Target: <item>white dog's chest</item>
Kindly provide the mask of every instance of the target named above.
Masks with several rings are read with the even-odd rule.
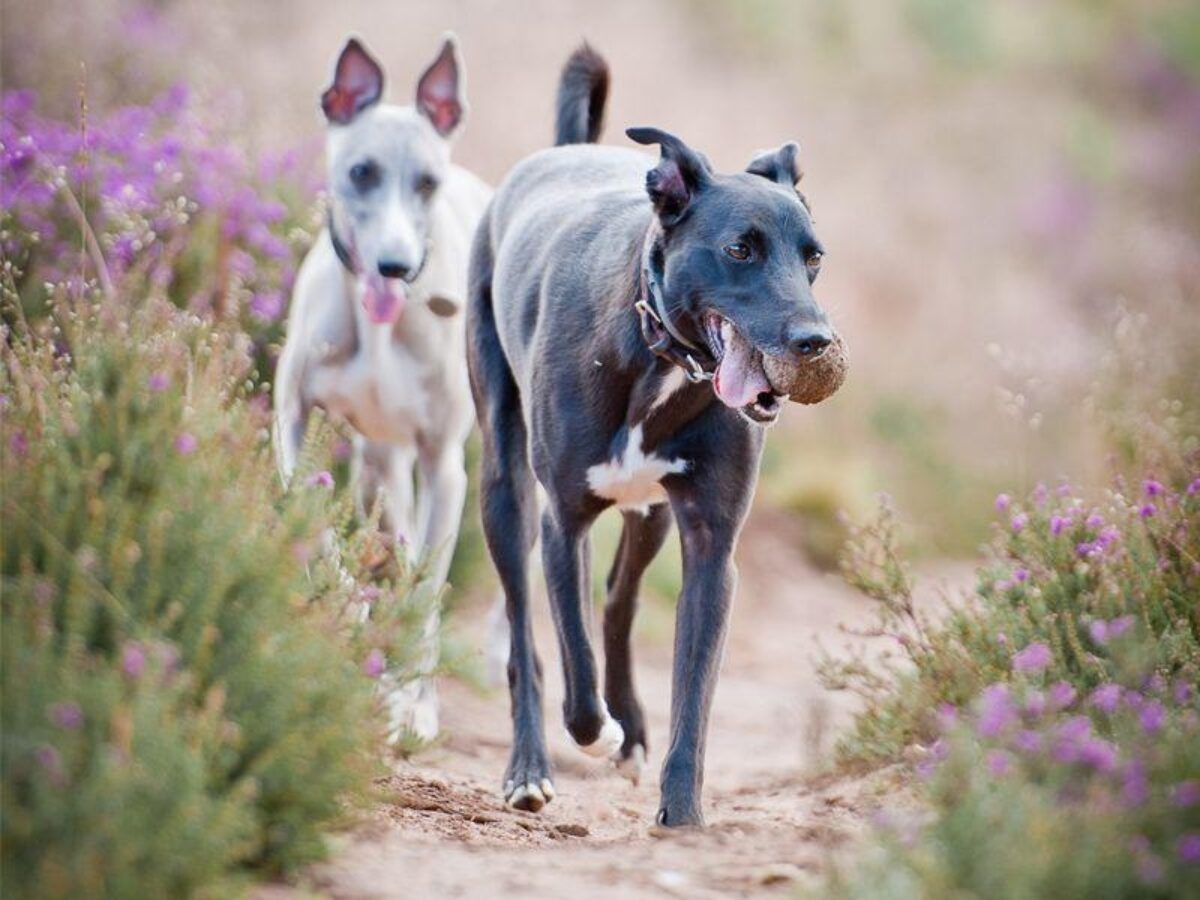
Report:
[[[619,509],[646,513],[650,506],[668,501],[667,495],[661,481],[666,475],[685,473],[688,466],[687,460],[679,458],[666,459],[644,449],[642,424],[630,430],[624,449],[611,460],[589,467],[587,473],[588,487],[597,496],[613,501]]]
[[[434,417],[433,399],[428,382],[431,374],[426,367],[417,364],[405,354],[389,349],[371,355],[363,347],[347,358],[316,362],[308,384],[311,401],[333,415],[344,419],[369,440],[397,444],[412,444],[419,433],[426,430]]]

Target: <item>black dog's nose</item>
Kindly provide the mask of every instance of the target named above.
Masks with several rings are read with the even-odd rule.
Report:
[[[832,342],[832,335],[828,327],[818,327],[804,326],[794,329],[789,336],[789,346],[793,353],[806,357],[818,355],[822,351]]]
[[[410,271],[409,267],[400,263],[388,261],[380,261],[378,265],[379,274],[385,278],[396,279],[406,279]]]

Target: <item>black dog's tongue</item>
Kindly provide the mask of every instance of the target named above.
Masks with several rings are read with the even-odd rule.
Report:
[[[719,399],[730,408],[741,408],[756,401],[760,394],[773,391],[764,371],[759,352],[726,321],[722,326],[722,336],[724,344],[724,352],[713,379],[715,391]]]

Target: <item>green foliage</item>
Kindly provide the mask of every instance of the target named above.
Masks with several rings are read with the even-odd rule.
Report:
[[[373,650],[401,669],[412,651],[399,637],[427,603],[370,529],[348,534],[340,565],[320,550],[328,527],[344,527],[350,512],[306,468],[284,496],[270,456],[265,395],[247,387],[253,352],[248,338],[181,312],[160,295],[135,304],[118,298],[69,300],[64,288],[55,293],[49,318],[31,325],[23,321],[10,283],[2,378],[4,443],[0,453],[3,607],[3,880],[6,895],[50,897],[222,896],[251,872],[287,870],[322,854],[322,833],[369,782],[379,722],[373,681],[363,673],[363,660]],[[353,612],[375,596],[353,586],[370,569],[396,575],[397,601],[375,600],[372,617],[362,622]]]

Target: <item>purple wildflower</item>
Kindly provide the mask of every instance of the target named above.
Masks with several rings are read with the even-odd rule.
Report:
[[[60,786],[64,784],[66,780],[60,753],[54,746],[46,744],[39,747],[35,752],[35,757],[39,765],[53,784]]]
[[[76,731],[82,726],[84,718],[83,711],[77,703],[71,702],[63,702],[52,705],[50,712],[50,718],[55,725],[63,730]]]
[[[1196,494],[1200,494],[1200,478],[1196,478],[1187,486],[1186,492],[1188,496],[1195,496]]]
[[[953,704],[947,703],[942,703],[937,707],[936,714],[939,729],[943,732],[947,732],[953,729],[957,725],[958,719],[958,710]]]
[[[1018,714],[1012,700],[1008,686],[1003,684],[993,684],[984,689],[981,695],[980,708],[976,726],[979,734],[985,737],[994,737],[1007,729],[1017,722]]]
[[[1111,525],[1102,529],[1099,533],[1096,539],[1097,546],[1101,549],[1106,549],[1120,539],[1120,532],[1116,527]]]
[[[1070,497],[1072,494],[1072,488],[1068,482],[1062,482],[1056,489],[1056,493],[1058,497],[1063,498]]]
[[[1050,649],[1045,643],[1035,641],[1013,656],[1013,667],[1015,671],[1027,674],[1036,674],[1046,669],[1053,662],[1053,655]]]
[[[28,447],[28,440],[24,431],[19,429],[13,431],[10,437],[9,444],[10,448],[15,456],[22,457],[27,453]]]
[[[369,652],[363,664],[363,670],[366,675],[371,678],[376,679],[382,676],[386,668],[386,659],[382,651],[377,648],[373,648]]]
[[[1024,529],[1028,522],[1028,516],[1024,513],[1018,513],[1017,515],[1013,516],[1010,523],[1012,531],[1015,533],[1019,533]]]
[[[1176,851],[1180,861],[1190,864],[1200,863],[1200,832],[1191,832],[1180,836],[1176,843]]]
[[[1190,779],[1178,783],[1173,786],[1170,792],[1170,801],[1175,807],[1186,808],[1200,804],[1200,780]]]
[[[1077,695],[1075,688],[1069,683],[1065,681],[1059,681],[1048,688],[1048,697],[1051,707],[1057,710],[1065,709],[1074,703]]]
[[[1115,712],[1119,705],[1122,692],[1120,686],[1112,683],[1099,686],[1090,696],[1090,703],[1097,708],[1108,714]]]
[[[252,316],[260,322],[267,324],[277,321],[282,313],[284,306],[283,294],[279,291],[272,291],[256,294],[250,299],[249,308]]]
[[[998,512],[1003,512],[1008,510],[1011,505],[1011,497],[1005,493],[999,493],[995,500],[995,507]]]
[[[147,381],[147,386],[152,392],[159,393],[167,389],[170,383],[170,377],[165,373],[157,372],[150,375]]]
[[[1056,514],[1050,518],[1050,531],[1053,536],[1058,536],[1073,524],[1072,518],[1068,516],[1063,516]]]
[[[1093,737],[1080,742],[1077,748],[1077,757],[1078,761],[1095,769],[1100,772],[1112,772],[1116,766],[1118,755],[1117,748],[1111,743],[1100,738]]]
[[[321,470],[309,476],[306,481],[306,485],[311,487],[332,488],[334,485],[334,480],[332,474],[326,470]]]
[[[1174,699],[1178,705],[1186,705],[1191,702],[1193,695],[1193,690],[1192,685],[1182,678],[1176,681],[1173,692]]]
[[[1046,702],[1044,694],[1040,691],[1034,690],[1027,692],[1024,704],[1024,708],[1025,712],[1035,717],[1041,716],[1046,711]]]
[[[146,662],[146,654],[141,644],[134,642],[127,642],[122,651],[121,667],[124,674],[135,679],[140,677],[144,670]]]
[[[1042,734],[1036,731],[1027,729],[1018,733],[1013,740],[1013,745],[1020,751],[1031,754],[1040,751],[1042,747]]]
[[[1150,503],[1146,503],[1140,507],[1138,514],[1143,519],[1148,519],[1154,517],[1157,513],[1157,509],[1155,505]]]
[[[1104,518],[1097,513],[1094,512],[1089,515],[1085,521],[1086,527],[1094,531],[1100,529],[1104,524]]]
[[[1032,497],[1036,505],[1041,506],[1046,502],[1048,495],[1047,487],[1044,483],[1039,482],[1032,492]]]
[[[989,771],[993,777],[1002,778],[1006,776],[1011,770],[1011,758],[1008,753],[1001,750],[993,750],[988,752],[986,759],[986,764]]]
[[[1097,542],[1085,541],[1087,542],[1081,542],[1076,545],[1076,554],[1081,558],[1086,559],[1096,555],[1100,552],[1100,547]]]
[[[1146,479],[1143,483],[1143,489],[1146,496],[1151,497],[1160,496],[1165,492],[1165,488],[1161,483],[1154,479]]]
[[[1125,615],[1112,620],[1108,624],[1108,638],[1112,639],[1120,637],[1129,631],[1135,625],[1135,618],[1131,615]]]
[[[1142,728],[1147,734],[1154,735],[1162,729],[1166,720],[1166,711],[1160,702],[1156,700],[1150,700],[1143,705],[1139,713],[1139,721]]]
[[[1122,775],[1122,783],[1121,794],[1123,802],[1129,807],[1135,807],[1143,805],[1149,797],[1149,786],[1144,764],[1139,760],[1130,761],[1124,768]]]
[[[195,436],[189,432],[182,432],[176,439],[174,445],[177,452],[182,455],[190,455],[198,448],[198,442]]]
[[[1024,583],[1029,579],[1030,573],[1028,569],[1023,567],[1019,567],[1014,571],[1013,578],[1018,583]]]

